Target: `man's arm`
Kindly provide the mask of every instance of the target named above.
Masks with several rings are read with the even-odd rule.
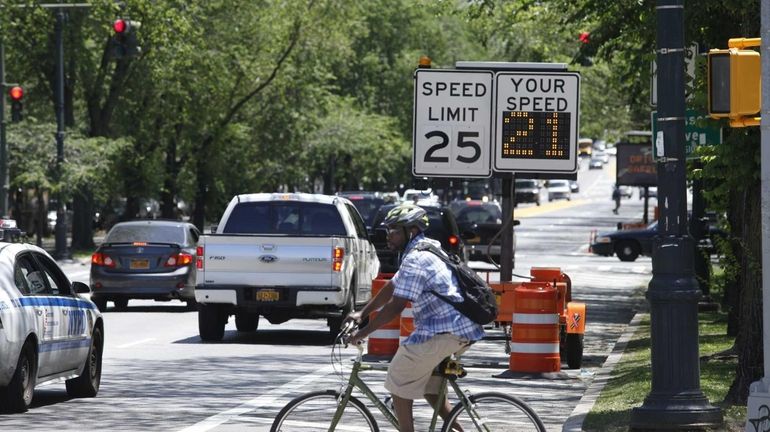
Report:
[[[352,343],[356,343],[362,340],[373,332],[400,315],[409,300],[405,298],[395,296],[391,296],[389,301],[385,304],[378,314],[371,320],[367,326],[361,329],[353,335],[350,341]]]
[[[349,319],[355,320],[356,322],[360,322],[364,318],[387,303],[391,298],[394,288],[392,282],[389,280],[383,287],[366,305],[361,311],[355,312],[348,315]]]

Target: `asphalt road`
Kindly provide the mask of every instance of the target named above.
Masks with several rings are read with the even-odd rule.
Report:
[[[257,333],[238,334],[231,317],[222,343],[202,343],[198,336],[196,312],[187,310],[181,302],[130,301],[127,312],[108,310],[105,314],[105,342],[102,384],[98,397],[91,399],[69,399],[61,382],[38,388],[28,413],[0,416],[0,430],[122,430],[215,431],[268,430],[273,417],[287,401],[304,392],[339,387],[339,363],[330,363],[331,343],[324,320],[297,320],[274,326],[261,319]],[[508,371],[508,358],[502,340],[485,340],[475,344],[463,359],[469,374],[460,384],[470,391],[500,391],[522,397],[540,414],[550,430],[559,431],[640,304],[640,294],[651,278],[651,260],[643,256],[633,263],[621,263],[617,258],[595,256],[586,251],[591,230],[613,230],[617,222],[640,220],[643,206],[637,196],[623,202],[619,215],[612,214],[611,186],[614,180],[614,160],[603,170],[590,170],[582,166],[579,175],[581,190],[571,201],[547,202],[544,195],[542,206],[519,205],[515,217],[523,222],[517,229],[516,274],[528,274],[531,266],[558,266],[573,279],[573,299],[587,303],[587,326],[583,369],[547,374],[519,374]],[[62,265],[71,279],[88,282],[88,265],[74,262]],[[368,373],[367,382],[384,397],[384,372]],[[425,403],[415,406],[419,423],[431,414]],[[356,350],[342,351],[346,371]],[[499,329],[488,329],[488,336],[501,336]],[[387,423],[377,414],[382,430]],[[483,263],[474,263],[480,268],[490,267]]]

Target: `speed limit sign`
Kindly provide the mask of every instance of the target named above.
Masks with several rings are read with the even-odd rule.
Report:
[[[418,69],[415,74],[415,88],[413,124],[413,172],[414,176],[437,177],[491,177],[491,166],[490,161],[491,147],[493,82],[494,74],[490,71],[444,70]]]

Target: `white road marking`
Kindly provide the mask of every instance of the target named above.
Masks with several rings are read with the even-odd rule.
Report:
[[[153,341],[156,339],[154,338],[147,338],[141,340],[121,345],[117,346],[119,349],[126,348],[137,345],[147,342]]]
[[[263,395],[248,401],[236,407],[214,415],[207,418],[191,426],[180,430],[180,432],[204,432],[210,430],[235,418],[241,415],[273,403],[277,398],[300,388],[327,375],[333,371],[333,366],[329,365],[316,371],[299,377],[281,386],[267,392]]]

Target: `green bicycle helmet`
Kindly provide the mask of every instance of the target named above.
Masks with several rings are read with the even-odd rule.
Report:
[[[403,227],[408,229],[412,227],[416,227],[423,232],[428,228],[429,223],[429,219],[425,210],[418,206],[411,204],[401,204],[391,209],[387,214],[382,223],[384,225],[389,228]]]

